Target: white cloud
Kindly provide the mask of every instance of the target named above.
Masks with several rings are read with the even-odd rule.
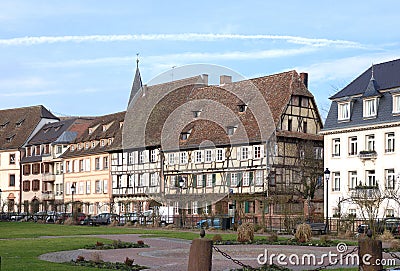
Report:
[[[13,91],[15,92],[4,93],[0,93],[0,97],[24,97],[41,96],[46,96],[58,94],[58,91],[37,91],[21,92],[17,92]]]
[[[47,81],[42,78],[38,77],[29,77],[25,78],[20,78],[8,79],[0,80],[0,83],[1,89],[7,90],[8,89],[28,89],[26,88],[33,89],[47,88],[54,82]]]
[[[129,34],[125,35],[96,35],[74,36],[49,36],[25,37],[6,39],[0,39],[0,45],[13,46],[23,45],[25,46],[49,43],[76,42],[76,43],[87,42],[104,42],[127,41],[207,41],[230,40],[282,40],[291,43],[319,47],[333,46],[357,48],[365,48],[365,46],[356,42],[344,40],[335,40],[316,38],[311,38],[283,35],[266,35],[262,34],[256,35],[228,34],[217,34],[185,33],[180,34],[145,34],[133,35]]]

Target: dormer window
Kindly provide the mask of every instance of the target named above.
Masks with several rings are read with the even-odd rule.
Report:
[[[350,118],[350,102],[341,102],[343,103],[338,103],[338,120],[349,120]]]
[[[395,114],[400,114],[400,94],[395,94],[397,95],[393,95],[393,108],[392,112]]]
[[[20,127],[25,120],[26,119],[22,119],[16,122],[16,127]]]
[[[92,147],[93,149],[96,145],[96,142],[94,141],[92,141]]]
[[[364,99],[363,104],[363,117],[366,118],[371,118],[376,117],[377,113],[377,98],[373,98],[371,99]]]
[[[197,111],[192,111],[193,115],[194,118],[198,118],[200,115],[202,111],[200,110],[195,110]]]
[[[75,149],[75,145],[73,143],[71,146],[71,151],[74,151]]]
[[[95,130],[93,129],[95,128],[89,128],[88,132],[90,136],[93,132]]]
[[[124,127],[123,126],[123,122],[121,120],[120,124],[120,128]]]
[[[12,142],[12,141],[15,136],[15,135],[16,134],[12,135],[6,138],[6,140],[8,143]]]
[[[8,121],[4,122],[4,123],[0,125],[0,128],[5,128],[9,123],[9,121]]]
[[[188,139],[190,135],[190,131],[186,132],[182,132],[180,135],[180,139],[183,140],[187,140]]]
[[[104,147],[105,145],[105,141],[103,138],[100,142],[101,147]]]
[[[228,126],[227,129],[227,135],[233,135],[237,128],[236,126]]]
[[[239,104],[238,107],[239,112],[245,112],[247,107],[247,105],[245,104]]]
[[[85,149],[88,149],[89,147],[89,142],[86,142],[85,145]]]

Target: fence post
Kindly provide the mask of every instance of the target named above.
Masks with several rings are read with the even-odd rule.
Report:
[[[192,242],[190,249],[188,267],[188,271],[211,271],[212,267],[212,240],[204,238],[205,232],[203,228],[200,233],[201,238],[195,239]]]
[[[359,270],[368,271],[376,271],[384,269],[381,262],[382,258],[382,241],[370,238],[372,237],[372,231],[368,229],[367,237],[359,239],[358,255],[359,257]]]

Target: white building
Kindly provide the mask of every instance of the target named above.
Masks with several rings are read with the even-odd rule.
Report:
[[[400,164],[400,140],[396,139],[400,134],[400,59],[372,66],[347,86],[330,98],[332,102],[322,133],[324,137],[325,158],[325,166],[330,172],[330,177],[327,182],[328,186],[325,190],[325,210],[328,195],[328,217],[347,214],[351,214],[361,218],[362,216],[359,206],[349,199],[353,198],[358,188],[379,189],[382,195],[388,193],[398,194],[399,190]],[[379,209],[378,217],[393,216],[400,216],[400,205],[394,200],[384,200]]]

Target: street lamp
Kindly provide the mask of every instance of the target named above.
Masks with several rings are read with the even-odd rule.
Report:
[[[3,211],[2,207],[1,194],[2,196],[2,191],[0,188],[0,211],[2,212]]]
[[[182,229],[183,225],[183,210],[181,201],[182,199],[182,192],[184,185],[185,182],[183,178],[181,177],[180,176],[179,181],[180,195],[179,204],[181,208],[180,209],[180,226]]]
[[[331,173],[329,169],[327,167],[325,171],[324,170],[324,175],[326,182],[326,218],[327,232],[329,229],[329,224],[328,219],[329,221],[328,211],[329,207],[328,209],[328,196],[329,192],[328,188],[329,184],[330,174]]]
[[[72,182],[71,188],[72,202],[72,206],[71,210],[73,221],[74,219],[74,195],[76,187],[74,182],[73,184]]]

